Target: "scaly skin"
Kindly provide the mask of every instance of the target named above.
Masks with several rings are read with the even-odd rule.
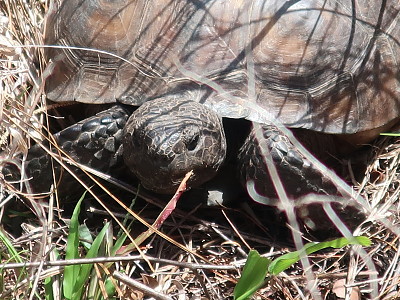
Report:
[[[141,181],[144,187],[159,193],[174,193],[187,172],[193,170],[194,174],[189,180],[188,185],[191,187],[198,186],[214,177],[225,159],[226,153],[226,142],[221,119],[214,111],[197,102],[175,98],[167,97],[147,102],[134,112],[127,123],[124,132],[124,158],[127,165]]]
[[[101,112],[61,131],[54,135],[55,140],[61,149],[68,154],[70,158],[79,163],[105,173],[112,173],[117,170],[123,165],[122,152],[122,131],[131,112],[120,106],[116,105],[109,109]],[[62,169],[58,163],[52,164],[51,158],[39,145],[35,145],[30,150],[25,165],[32,192],[48,192],[51,184],[54,182],[53,177],[52,167],[54,164],[54,171],[57,181],[61,175]],[[75,190],[78,185],[67,172],[63,172],[63,179],[59,187],[64,191]],[[79,168],[71,167],[74,172],[80,176]],[[57,152],[53,146],[53,152]]]

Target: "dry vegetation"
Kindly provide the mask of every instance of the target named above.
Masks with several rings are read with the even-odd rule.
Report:
[[[250,247],[272,257],[293,249],[282,241],[275,243],[263,226],[249,226],[252,217],[247,214],[240,214],[234,209],[203,210],[195,208],[188,213],[176,209],[160,229],[164,236],[154,234],[140,246],[140,252],[133,250],[130,255],[116,260],[116,264],[106,264],[100,254],[95,269],[97,274],[113,274],[119,299],[142,299],[144,294],[143,284],[152,288],[157,299],[225,299],[230,297]],[[341,299],[332,289],[335,284],[341,289],[344,280],[357,291],[351,299],[400,299],[399,282],[400,267],[399,260],[399,173],[399,146],[394,139],[381,139],[374,147],[374,155],[364,180],[356,189],[369,203],[369,219],[354,232],[358,235],[366,235],[372,239],[373,245],[367,248],[354,247],[324,252],[310,256],[304,265],[300,264],[276,277],[255,296],[259,299]],[[40,138],[40,124],[46,124],[45,105],[40,74],[44,67],[41,44],[44,15],[48,5],[47,0],[5,0],[0,3],[0,103],[1,164],[12,163],[21,168],[21,159],[27,152],[32,139]],[[0,241],[0,299],[44,299],[49,292],[43,289],[46,278],[53,278],[53,292],[56,298],[62,292],[58,289],[64,265],[72,263],[62,261],[67,235],[68,214],[59,211],[56,196],[49,199],[21,193],[1,177],[0,224]],[[116,235],[124,216],[124,208],[109,200],[105,206],[93,205],[91,214],[87,214],[92,231],[102,227],[102,222],[92,220],[112,219],[110,212],[114,213],[114,235]],[[138,209],[134,206],[133,211],[151,224],[165,204],[160,200],[149,196],[145,198],[147,204]],[[129,231],[134,238],[147,229],[137,221]],[[125,193],[120,200],[132,199],[134,195]],[[113,231],[109,233],[112,244]],[[56,258],[55,249],[61,256]]]

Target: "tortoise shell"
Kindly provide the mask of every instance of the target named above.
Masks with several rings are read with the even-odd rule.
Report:
[[[48,99],[55,101],[76,101],[88,103],[101,103],[120,102],[132,105],[140,105],[149,99],[166,94],[187,93],[189,98],[203,103],[223,117],[244,118],[254,121],[271,122],[276,119],[288,127],[300,127],[328,133],[353,133],[378,128],[398,118],[400,110],[400,77],[399,73],[400,47],[400,3],[396,0],[359,1],[313,0],[296,1],[266,0],[243,1],[235,0],[159,0],[155,1],[135,0],[55,0],[50,10],[46,26],[46,44],[63,46],[46,50],[50,61],[46,89]]]

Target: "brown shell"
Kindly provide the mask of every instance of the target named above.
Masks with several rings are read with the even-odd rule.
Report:
[[[50,11],[46,28],[46,44],[51,45],[71,46],[88,49],[66,48],[48,48],[47,54],[52,63],[46,85],[48,98],[55,101],[68,101],[73,100],[90,103],[121,102],[138,106],[151,97],[185,91],[187,95],[214,109],[222,116],[260,121],[260,107],[264,109],[269,120],[277,119],[289,127],[302,127],[329,133],[351,133],[377,128],[399,117],[400,108],[400,5],[398,0],[305,0],[301,1],[263,0],[153,0],[55,0]]]

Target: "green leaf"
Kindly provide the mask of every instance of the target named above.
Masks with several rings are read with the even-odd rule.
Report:
[[[85,283],[89,280],[89,276],[91,271],[93,267],[93,264],[84,264],[79,266],[80,268],[79,274],[76,281],[74,289],[73,299],[79,300],[82,299],[83,290]],[[85,258],[93,258],[98,256],[98,251],[110,224],[108,221],[103,228],[97,236],[90,248]]]
[[[106,292],[109,298],[113,297],[116,293],[116,288],[114,282],[110,279],[112,278],[107,278],[105,282],[105,286]]]
[[[114,245],[111,250],[111,256],[115,256],[116,252],[121,248],[125,241],[127,237],[126,233],[122,233],[120,237],[118,238],[114,244]]]
[[[89,229],[86,224],[80,224],[78,229],[79,233],[79,239],[81,243],[86,249],[90,249],[91,245],[93,242],[93,238],[91,234]]]
[[[340,238],[330,241],[318,243],[308,243],[301,250],[285,254],[272,261],[267,258],[261,257],[257,251],[251,250],[243,270],[242,275],[234,290],[234,300],[242,300],[250,298],[254,293],[266,283],[264,279],[268,273],[271,275],[276,275],[288,268],[298,261],[299,261],[302,256],[305,256],[325,248],[341,248],[348,245],[355,245],[370,246],[371,242],[369,238],[362,236],[357,236],[349,239],[345,238]]]
[[[10,258],[6,261],[9,262],[14,261],[18,263],[22,263],[23,261],[23,260],[19,253],[13,245],[12,243],[5,233],[4,233],[2,227],[0,230],[0,240],[4,245],[7,249],[8,253],[10,254]]]
[[[328,248],[341,248],[348,245],[355,245],[370,246],[371,242],[369,238],[362,236],[358,236],[351,239],[344,238],[339,238],[331,241],[321,242],[319,243],[315,242],[304,245],[303,249],[296,251],[288,253],[279,257],[272,261],[268,268],[268,272],[273,275],[276,275],[285,270],[291,266],[298,261],[299,261],[301,256],[305,256],[320,250]]]
[[[247,299],[253,295],[263,284],[267,271],[268,265],[272,262],[267,258],[259,256],[261,255],[255,250],[250,250],[249,254],[245,265],[240,279],[237,284],[234,290],[234,299],[239,300]]]
[[[45,297],[46,300],[54,300],[53,287],[54,281],[58,279],[60,277],[57,275],[55,276],[47,277],[44,279]],[[58,252],[57,249],[53,249],[52,251],[54,255],[55,260],[57,260],[61,257],[60,256]],[[56,287],[59,288],[59,286]]]
[[[45,295],[45,299],[48,300],[54,300],[54,298],[52,286],[53,282],[52,277],[48,276],[50,277],[46,277],[44,281]]]
[[[79,257],[79,248],[78,250],[79,242],[79,217],[81,204],[86,194],[86,191],[80,199],[75,207],[70,221],[69,232],[67,240],[66,253],[65,260],[71,259],[75,259]],[[74,289],[77,277],[79,273],[80,267],[79,265],[69,265],[64,268],[63,287],[63,291],[65,299],[71,299],[74,293]]]

